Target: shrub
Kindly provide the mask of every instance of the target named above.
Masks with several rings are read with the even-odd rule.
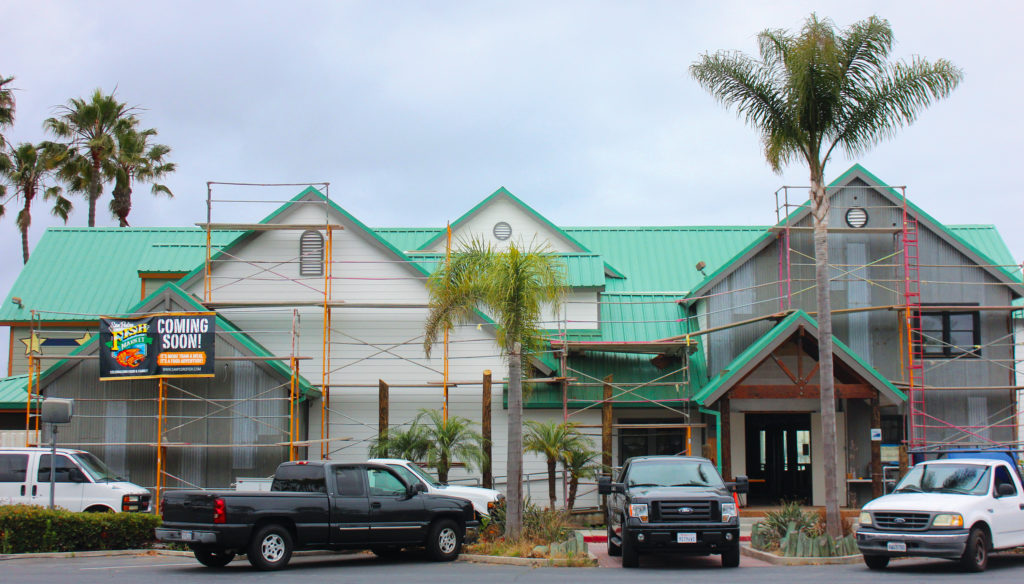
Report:
[[[160,517],[148,514],[112,513],[76,513],[59,509],[51,510],[41,507],[25,505],[0,506],[0,553],[17,553],[129,549],[146,547],[154,541],[154,530],[160,523]]]

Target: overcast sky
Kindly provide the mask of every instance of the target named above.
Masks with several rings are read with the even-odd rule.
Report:
[[[16,76],[17,125],[6,133],[13,142],[43,140],[42,121],[71,97],[86,97],[97,87],[141,108],[142,125],[159,129],[159,141],[170,146],[179,171],[166,181],[175,198],[155,200],[142,185],[135,187],[132,225],[188,225],[205,220],[206,181],[330,183],[330,197],[370,226],[443,226],[502,185],[558,225],[763,224],[775,222],[774,191],[781,185],[807,185],[807,171],[797,164],[775,175],[764,161],[757,134],[711,98],[688,76],[688,67],[702,52],[726,49],[756,53],[755,34],[766,28],[798,28],[812,9],[842,26],[875,14],[890,20],[897,40],[896,57],[948,58],[965,71],[964,81],[951,97],[925,111],[916,124],[854,161],[837,155],[825,170],[830,180],[858,161],[889,184],[908,186],[908,196],[944,223],[995,223],[1018,261],[1024,256],[1018,165],[1024,124],[1015,107],[1024,82],[1013,64],[1024,51],[1018,2],[682,2],[603,1],[357,2],[61,2],[7,0],[0,5],[0,76]],[[19,202],[13,200],[0,224],[0,297],[6,296],[20,268],[20,241],[14,221]],[[217,188],[216,196],[285,200],[298,190]],[[258,220],[274,206],[235,207],[214,212],[214,221]],[[34,206],[33,243],[53,221],[41,201]],[[68,225],[85,226],[87,204],[78,200]],[[97,213],[101,225],[116,225],[102,199]],[[0,359],[7,360],[6,335],[0,337]]]

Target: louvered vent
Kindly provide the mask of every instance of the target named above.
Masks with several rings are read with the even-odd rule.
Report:
[[[323,276],[324,252],[324,238],[320,232],[313,230],[309,230],[302,233],[300,240],[300,276]]]
[[[502,241],[507,240],[511,236],[512,230],[511,226],[506,222],[503,221],[496,224],[493,229],[493,234],[495,238]]]
[[[868,223],[868,215],[865,209],[858,207],[853,207],[848,210],[845,217],[846,222],[850,228],[862,228]]]

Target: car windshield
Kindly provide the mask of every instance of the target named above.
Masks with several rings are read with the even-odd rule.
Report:
[[[407,467],[403,465],[391,464],[389,466],[400,473],[408,481],[419,479],[433,487],[441,487],[443,485],[430,475],[424,471],[415,464],[411,464]],[[414,478],[409,476],[414,474]]]
[[[76,459],[81,467],[86,471],[95,482],[112,482],[126,480],[116,474],[99,459],[90,453],[84,452],[80,453],[72,453],[72,457]]]
[[[709,461],[664,459],[662,460],[647,460],[635,461],[630,465],[626,482],[628,487],[647,486],[665,486],[726,488],[715,467]]]
[[[912,468],[905,478],[900,482],[894,492],[932,492],[974,495],[987,495],[989,484],[990,468],[984,465],[966,464],[921,464]]]

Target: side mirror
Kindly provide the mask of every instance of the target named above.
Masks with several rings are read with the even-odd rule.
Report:
[[[611,478],[607,476],[601,476],[598,481],[598,493],[601,495],[609,495],[611,492]]]
[[[415,496],[420,493],[426,492],[427,490],[426,486],[419,482],[417,482],[412,484],[407,487],[407,496],[411,497]]]
[[[747,476],[737,476],[735,482],[727,483],[727,487],[732,491],[739,494],[745,494],[749,492],[749,481]]]
[[[625,494],[625,485],[622,483],[612,483],[610,486],[612,493]]]
[[[1002,483],[997,486],[997,497],[1012,496],[1016,494],[1016,490],[1013,485],[1006,483]]]

